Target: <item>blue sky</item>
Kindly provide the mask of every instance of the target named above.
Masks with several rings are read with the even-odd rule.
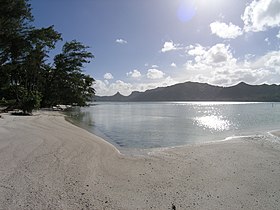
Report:
[[[75,39],[91,47],[91,52],[95,55],[95,59],[89,64],[85,66],[85,72],[96,79],[95,89],[98,95],[113,95],[118,91],[125,95],[129,94],[133,91],[143,91],[160,86],[166,86],[185,81],[207,82],[214,85],[227,86],[233,85],[243,81],[251,84],[280,83],[280,0],[140,0],[31,0],[36,27],[43,27],[54,25],[56,30],[62,33],[64,41],[57,44],[57,49],[53,50],[51,54],[59,53],[63,42]]]

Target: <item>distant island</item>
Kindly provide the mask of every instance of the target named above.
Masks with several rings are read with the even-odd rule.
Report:
[[[205,83],[189,82],[185,82],[166,87],[160,87],[142,92],[136,91],[132,92],[129,96],[125,96],[119,93],[119,92],[112,96],[95,96],[93,101],[104,101],[125,102],[148,101],[238,101],[267,102],[280,102],[280,85],[272,84],[274,85],[261,84],[263,85],[250,85],[243,82],[233,86],[227,87],[215,86]]]

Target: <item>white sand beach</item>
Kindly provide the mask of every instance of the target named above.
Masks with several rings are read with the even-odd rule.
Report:
[[[44,112],[40,111],[29,117],[22,117],[3,114],[0,120],[0,209],[159,209],[280,209],[280,149],[272,143],[266,143],[265,139],[257,141],[236,139],[222,142],[180,147],[156,152],[146,156],[133,157],[120,154],[114,147],[100,138],[66,121],[63,115],[55,112]]]

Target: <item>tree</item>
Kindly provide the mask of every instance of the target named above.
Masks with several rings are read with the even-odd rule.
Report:
[[[24,48],[25,44],[24,37],[26,33],[31,27],[30,23],[33,19],[31,12],[30,6],[26,0],[0,0],[0,100],[5,96],[12,95],[6,92],[9,91],[11,84],[17,84],[17,78],[23,55],[24,57]]]
[[[89,63],[92,58],[94,57],[91,52],[87,51],[88,47],[77,41],[73,39],[73,41],[65,43],[62,49],[62,53],[55,56],[54,61],[54,68],[49,70],[49,74],[46,75],[47,85],[48,83],[48,89],[45,89],[43,104],[50,106],[61,104],[76,104],[81,106],[86,105],[86,102],[90,100],[94,94],[94,90],[92,87],[94,80],[93,78],[89,76],[84,74],[82,70],[85,63]]]
[[[0,0],[0,66],[1,66],[12,59],[12,57],[16,57],[20,56],[23,42],[22,38],[28,29],[32,28],[30,24],[34,18],[32,17],[30,4],[25,0]]]
[[[28,53],[25,59],[24,64],[24,72],[22,84],[28,91],[41,91],[42,89],[43,78],[42,75],[43,75],[47,65],[45,62],[47,57],[48,57],[48,53],[50,49],[54,49],[56,42],[61,39],[61,35],[54,30],[53,26],[47,28],[35,29],[31,30],[26,38],[28,44],[27,49]]]

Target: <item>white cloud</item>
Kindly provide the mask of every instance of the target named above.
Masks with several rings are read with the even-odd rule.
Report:
[[[230,22],[228,26],[227,24],[222,22],[217,21],[212,23],[211,22],[210,26],[212,34],[216,34],[219,37],[225,39],[234,39],[239,36],[243,34],[243,33],[240,27],[235,25],[231,23]]]
[[[164,87],[176,84],[177,83],[179,83],[173,79],[173,78],[169,76],[167,77],[162,81],[160,85],[156,86],[159,87]]]
[[[177,83],[179,82],[177,81],[176,81],[172,78],[169,76],[165,78],[162,78],[161,80],[154,82],[155,81],[142,83],[134,84],[134,85],[133,89],[137,91],[144,91],[149,89],[153,89],[159,87],[164,87],[176,84]]]
[[[114,83],[110,84],[110,89],[114,90],[118,90],[120,92],[126,95],[130,93],[132,88],[132,84],[124,82],[122,80],[118,80]]]
[[[179,46],[179,44],[174,44],[173,41],[167,41],[166,43],[165,41],[163,48],[162,47],[161,52],[166,52],[180,49]]]
[[[152,64],[152,68],[159,68],[159,66],[154,64],[153,66]]]
[[[225,62],[229,62],[233,57],[232,53],[231,53],[229,45],[226,46],[225,44],[216,44],[207,51],[206,57],[206,61],[209,63],[215,64]]]
[[[114,42],[121,44],[127,44],[128,42],[126,40],[122,39],[116,39],[116,41]]]
[[[176,68],[177,67],[176,63],[172,62],[170,66]]]
[[[137,69],[134,69],[134,70],[127,73],[126,72],[127,76],[128,76],[132,78],[140,78],[141,76],[140,70],[139,72]]]
[[[152,79],[160,79],[164,77],[165,73],[159,70],[155,69],[149,69],[147,73],[147,78]]]
[[[109,91],[108,90],[108,84],[107,84],[101,80],[95,80],[95,82],[93,86],[93,87],[96,91],[96,95],[102,95],[100,96],[106,95],[110,95]]]
[[[205,48],[202,46],[198,44],[196,46],[190,45],[192,46],[186,47],[191,50],[187,51],[188,54],[194,56],[200,56],[205,54],[206,52],[206,48]]]
[[[220,43],[215,45],[210,48],[208,47],[204,47],[198,44],[187,52],[189,55],[194,56],[194,59],[196,63],[199,63],[199,65],[220,65],[224,63],[225,62],[235,62],[235,59],[233,59],[233,56],[230,50],[230,49],[229,45],[225,45],[225,44]]]
[[[244,30],[248,32],[249,31],[257,32],[260,31],[264,31],[268,28],[279,27],[280,25],[280,0],[253,0],[245,9],[244,13],[241,18],[244,22]]]
[[[105,81],[106,80],[110,80],[114,78],[112,74],[110,73],[105,73],[104,76]]]
[[[107,86],[109,83],[109,81],[108,80],[104,80],[104,82]]]
[[[274,70],[280,74],[280,51],[273,51],[266,54],[266,55],[261,58],[257,64],[261,67],[265,66],[264,67],[271,70],[272,71]]]

